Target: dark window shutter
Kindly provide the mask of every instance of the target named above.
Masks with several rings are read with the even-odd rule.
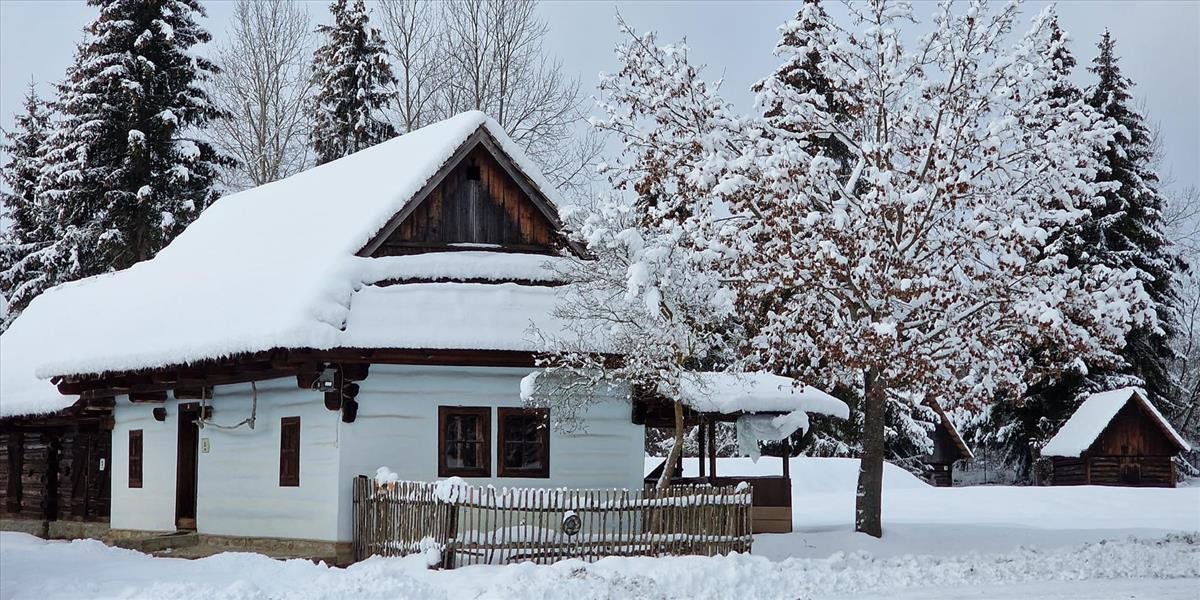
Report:
[[[285,417],[281,419],[279,486],[300,486],[300,417]]]
[[[128,488],[142,488],[143,472],[143,430],[129,430],[128,457],[128,474],[129,478],[128,483]]]

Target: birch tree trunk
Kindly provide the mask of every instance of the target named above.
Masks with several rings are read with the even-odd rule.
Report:
[[[877,372],[873,367],[864,373],[864,402],[865,414],[862,444],[862,454],[857,485],[855,530],[879,538],[882,534],[881,520],[882,486],[884,464],[885,434],[886,383],[879,377]]]
[[[683,403],[677,400],[674,403],[674,419],[675,425],[674,444],[669,454],[662,473],[656,486],[659,489],[664,489],[670,485],[674,475],[676,464],[680,461],[683,449],[684,441],[684,424]]]

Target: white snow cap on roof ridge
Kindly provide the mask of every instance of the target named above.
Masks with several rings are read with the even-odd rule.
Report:
[[[283,347],[331,348],[340,343],[353,295],[369,276],[369,264],[355,256],[426,184],[474,133],[482,128],[555,206],[562,206],[534,163],[495,121],[478,111],[469,111],[290,177],[221,198],[155,257],[124,270],[55,287],[36,298],[0,338],[0,416],[52,412],[70,406],[76,398],[60,395],[45,379],[51,376],[151,368]]]
[[[1041,450],[1042,456],[1079,457],[1094,443],[1118,412],[1132,399],[1136,399],[1159,423],[1165,432],[1186,451],[1191,449],[1187,443],[1161,414],[1146,398],[1145,392],[1137,387],[1126,387],[1119,389],[1093,394],[1086,399]]]

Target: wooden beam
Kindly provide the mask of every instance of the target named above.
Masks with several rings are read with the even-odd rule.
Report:
[[[382,287],[415,284],[448,282],[457,283],[490,284],[510,283],[530,287],[560,287],[566,285],[566,281],[555,280],[503,279],[467,278],[445,276],[430,278],[420,278],[388,279],[379,281],[371,285]]]
[[[176,400],[196,400],[211,399],[213,396],[213,390],[212,386],[193,386],[189,387],[178,387],[174,389],[173,394]]]
[[[709,422],[709,444],[710,448],[709,453],[709,469],[710,473],[709,476],[714,478],[717,477],[717,467],[716,434],[716,422]]]
[[[167,399],[167,394],[166,390],[159,390],[157,391],[131,391],[129,395],[130,402],[137,403],[164,403]]]

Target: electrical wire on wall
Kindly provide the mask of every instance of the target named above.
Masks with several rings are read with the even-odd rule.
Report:
[[[257,407],[257,390],[255,381],[251,381],[252,397],[250,416],[235,425],[221,425],[213,422],[203,415],[209,414],[210,402],[211,398],[206,397],[202,401],[201,413],[201,418],[196,421],[197,425],[202,429],[207,426],[215,427],[219,429],[230,430],[239,428],[243,425],[247,425],[252,431],[255,427]]]

